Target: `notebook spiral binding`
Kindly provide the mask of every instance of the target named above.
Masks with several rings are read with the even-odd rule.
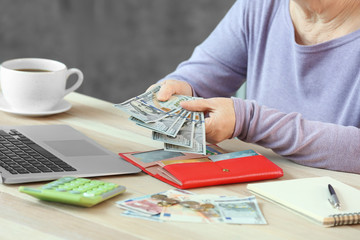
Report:
[[[336,214],[329,216],[333,218],[334,222],[333,226],[350,225],[356,224],[360,224],[360,212],[358,212],[354,213]]]

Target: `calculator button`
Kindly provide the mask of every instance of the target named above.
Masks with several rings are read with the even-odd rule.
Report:
[[[74,182],[77,182],[82,184],[92,181],[88,179],[80,178],[82,179],[78,179]]]
[[[67,183],[66,182],[63,186],[68,188],[69,189],[75,188],[81,185],[81,183],[71,182]]]
[[[66,185],[62,185],[58,188],[61,188],[67,190],[71,190],[74,188],[72,186]]]
[[[86,191],[84,191],[80,189],[76,188],[71,191],[73,191],[82,193]]]
[[[56,191],[61,192],[66,192],[68,190],[61,188],[57,188]]]
[[[75,179],[75,177],[63,177],[65,178],[61,178],[61,179],[64,183],[69,182]]]
[[[73,189],[75,190],[83,192],[85,192],[91,189],[91,187],[79,186],[81,187],[76,188],[78,189]]]
[[[95,189],[94,191],[95,195],[100,195],[107,191],[106,189]]]
[[[84,195],[82,196],[87,197],[93,197],[96,195],[93,193],[86,192],[82,194]]]
[[[43,185],[43,189],[45,187],[48,189],[56,187],[60,185],[61,184],[59,184],[55,182],[48,184],[44,186]]]
[[[69,193],[76,194],[81,194],[82,192],[74,190],[70,191],[69,192]]]
[[[103,182],[96,180],[91,181],[92,184],[100,185],[104,183]]]

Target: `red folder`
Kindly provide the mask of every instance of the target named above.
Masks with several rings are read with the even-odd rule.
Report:
[[[171,158],[145,163],[137,158],[136,155],[141,152],[134,152],[130,153],[120,153],[119,155],[127,161],[140,168],[146,173],[179,189],[186,189],[193,188],[216,185],[256,181],[277,178],[283,176],[283,170],[264,156],[259,154],[254,156],[241,157],[228,159],[214,162],[208,159],[208,156],[204,156],[195,154],[191,154],[181,153],[184,155]],[[175,163],[168,164],[169,160],[170,161]]]

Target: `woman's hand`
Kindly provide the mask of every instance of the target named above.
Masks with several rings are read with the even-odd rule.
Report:
[[[229,98],[211,98],[209,99],[203,99],[187,101],[184,101],[180,103],[183,108],[190,111],[196,111],[201,112],[208,113],[208,117],[205,120],[206,138],[208,143],[217,143],[232,137],[235,127],[235,115],[233,103],[233,100]],[[167,101],[173,94],[180,95],[193,96],[192,88],[187,82],[178,80],[173,80],[169,79],[157,84],[151,85],[147,90],[147,91],[156,86],[160,84],[161,88],[157,95],[158,100],[163,101]]]
[[[159,101],[166,101],[173,95],[181,95],[192,96],[192,87],[187,82],[178,80],[173,80],[169,79],[164,81],[163,82],[152,85],[147,89],[147,91],[160,84],[162,86],[157,94],[157,97]]]
[[[232,98],[212,98],[208,99],[200,99],[198,100],[184,101],[179,104],[185,109],[191,111],[195,111],[202,112],[210,114],[205,120],[206,138],[207,142],[212,143],[218,143],[224,140],[231,138],[234,132],[235,128],[235,114],[233,102]]]

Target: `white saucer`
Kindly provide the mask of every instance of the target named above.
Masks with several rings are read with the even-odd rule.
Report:
[[[33,112],[19,111],[12,109],[5,100],[2,95],[1,93],[0,95],[0,110],[4,111],[5,112],[21,115],[28,116],[43,116],[56,114],[64,112],[70,109],[71,108],[71,104],[67,101],[63,99],[64,100],[61,100],[59,104],[52,109],[48,111],[37,112]]]

